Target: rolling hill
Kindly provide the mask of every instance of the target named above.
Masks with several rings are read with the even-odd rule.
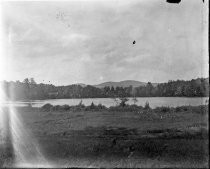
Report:
[[[98,88],[102,88],[106,86],[112,87],[112,85],[115,89],[118,85],[118,87],[127,87],[131,86],[135,87],[144,86],[148,83],[138,81],[130,80],[124,80],[126,81],[115,82],[109,81],[111,82],[105,82],[97,85],[93,85]]]

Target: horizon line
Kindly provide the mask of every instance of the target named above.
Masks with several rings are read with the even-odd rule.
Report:
[[[146,81],[132,80],[128,80],[112,81],[106,81],[96,84],[88,84],[80,82],[76,83],[72,83],[67,85],[57,85],[50,83],[36,82],[37,81],[33,78],[34,79],[37,85],[38,84],[44,84],[56,86],[62,86],[77,85],[82,84],[88,86],[88,85],[92,86],[96,86],[104,83],[118,83],[126,81],[134,81],[142,83],[149,83],[149,82],[153,84],[169,83],[167,82],[172,81],[188,81],[198,79],[208,79],[209,77],[209,76],[207,77],[199,77],[186,80],[182,79],[178,79],[174,80],[171,79],[167,81],[163,82],[153,82],[149,81],[145,82]],[[23,83],[23,81],[17,80],[13,81],[15,80],[6,81],[8,80],[0,80],[0,82],[9,82],[7,83],[13,82],[15,83],[19,81],[19,82]],[[25,77],[23,80],[26,79]],[[27,78],[30,79],[32,78]]]

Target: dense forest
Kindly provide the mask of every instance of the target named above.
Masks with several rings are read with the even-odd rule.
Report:
[[[73,98],[102,98],[133,97],[200,97],[209,96],[209,78],[203,78],[193,79],[189,81],[180,80],[174,81],[170,81],[166,83],[160,83],[154,86],[149,81],[145,86],[141,86],[133,88],[132,86],[123,88],[124,87],[115,87],[117,88],[107,86],[103,88],[99,88],[89,85],[83,87],[79,85],[57,86],[50,84],[42,84],[44,83],[37,84],[33,78],[27,78],[22,82],[18,81],[14,82],[9,82],[5,81],[1,82],[1,85],[5,94],[5,97],[10,100],[18,100],[41,99],[50,99]]]

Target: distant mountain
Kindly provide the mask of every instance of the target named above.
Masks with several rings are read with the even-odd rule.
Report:
[[[78,85],[82,87],[86,87],[88,85],[81,83],[77,83],[72,85]]]
[[[124,80],[126,81],[115,82],[109,81],[111,82],[106,82],[96,85],[94,85],[95,87],[100,88],[104,88],[106,86],[112,87],[112,85],[115,89],[118,85],[118,87],[128,87],[130,86],[135,87],[144,86],[148,83],[138,81],[130,80]]]

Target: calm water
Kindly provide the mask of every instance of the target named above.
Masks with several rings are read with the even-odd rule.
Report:
[[[53,105],[62,105],[66,104],[71,106],[72,105],[77,105],[82,100],[83,104],[86,105],[90,105],[92,102],[97,105],[101,103],[101,104],[106,106],[107,107],[114,106],[117,104],[113,99],[109,98],[90,98],[86,99],[59,99],[39,100],[34,100],[30,102],[19,101],[9,102],[2,103],[5,105],[22,106],[28,106],[29,102],[34,107],[40,107],[44,105],[45,104],[49,103]],[[144,106],[147,101],[149,102],[150,106],[150,107],[154,108],[160,106],[166,106],[173,107],[185,105],[190,105],[194,106],[201,105],[205,104],[206,100],[210,99],[207,97],[195,97],[191,98],[187,97],[140,97],[136,99],[138,100],[136,104],[139,105]],[[131,97],[129,100],[127,103],[128,104],[132,104],[134,103]]]

